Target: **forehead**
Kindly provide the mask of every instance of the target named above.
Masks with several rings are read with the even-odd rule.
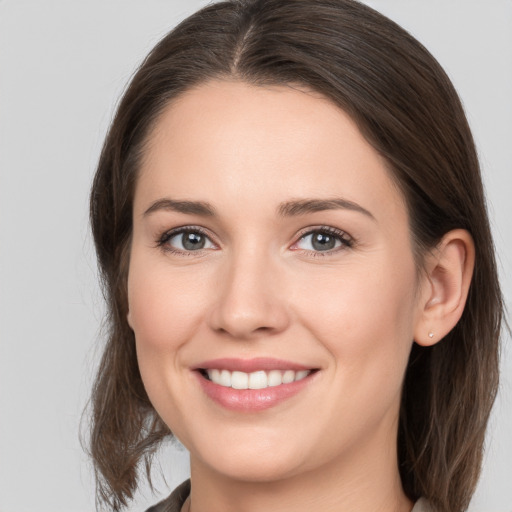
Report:
[[[265,196],[265,203],[280,202],[289,198],[342,196],[346,199],[390,210],[404,208],[402,196],[391,179],[384,160],[366,141],[351,118],[333,103],[318,93],[290,86],[259,87],[240,82],[212,81],[187,91],[165,109],[149,136],[136,194],[136,203],[147,202],[165,194],[181,198],[202,195],[201,199],[213,202],[229,197],[237,198],[239,204],[249,207]]]

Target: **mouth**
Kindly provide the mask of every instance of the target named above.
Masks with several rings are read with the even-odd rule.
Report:
[[[250,360],[230,359],[220,359],[200,364],[194,371],[204,392],[211,400],[225,408],[236,411],[257,412],[277,405],[297,394],[315,380],[315,375],[320,372],[318,368],[308,368],[302,365],[275,359],[258,358]]]
[[[280,370],[276,369],[268,371],[261,370],[248,373],[241,371],[230,371],[226,369],[216,369],[200,369],[199,371],[204,378],[220,386],[240,390],[250,389],[253,390],[264,389],[303,380],[316,370],[301,370],[297,371],[291,370]]]

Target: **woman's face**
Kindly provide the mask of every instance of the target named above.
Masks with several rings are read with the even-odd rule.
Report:
[[[262,88],[239,82],[213,81],[188,91],[166,109],[150,136],[135,195],[133,217],[134,222],[128,283],[129,305],[128,320],[135,333],[139,368],[149,396],[159,415],[191,452],[191,465],[242,480],[267,481],[346,464],[367,469],[381,456],[396,462],[396,435],[402,380],[420,312],[421,287],[413,258],[407,211],[402,196],[390,178],[383,161],[344,112],[319,95],[288,87]]]

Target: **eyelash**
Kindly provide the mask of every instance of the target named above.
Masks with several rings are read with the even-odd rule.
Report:
[[[211,241],[211,239],[207,232],[202,228],[198,226],[187,226],[185,227],[175,228],[169,231],[164,232],[157,240],[157,247],[160,247],[164,252],[186,257],[187,256],[191,256],[195,253],[200,253],[205,249],[200,249],[196,251],[183,251],[179,249],[176,249],[166,244],[169,240],[178,235],[188,234],[192,233],[195,234],[199,234],[207,238]]]
[[[317,226],[319,227],[308,228],[304,229],[299,235],[298,240],[294,243],[292,247],[296,245],[307,237],[317,233],[325,234],[333,237],[339,240],[342,244],[337,248],[324,251],[317,251],[303,250],[313,257],[327,257],[332,256],[341,251],[352,248],[354,245],[354,239],[346,232],[330,226]],[[297,251],[301,249],[293,249]]]
[[[318,233],[329,235],[334,237],[341,242],[341,246],[334,249],[323,251],[302,250],[313,257],[322,257],[331,256],[341,251],[354,246],[354,239],[346,232],[330,226],[317,226],[319,227],[308,228],[304,229],[298,236],[297,241],[292,244],[292,247],[297,245],[308,236]],[[208,249],[199,249],[195,251],[184,251],[174,248],[166,244],[169,240],[176,236],[189,233],[199,234],[207,238],[214,245],[208,233],[202,228],[198,226],[187,226],[185,227],[175,228],[169,231],[164,232],[156,241],[157,247],[161,248],[164,252],[186,257],[195,255],[194,253],[199,254]],[[300,250],[302,249],[291,249],[294,250]]]

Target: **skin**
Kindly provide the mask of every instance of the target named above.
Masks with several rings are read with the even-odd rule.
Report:
[[[129,323],[135,333],[140,371],[149,396],[158,413],[190,451],[192,480],[192,512],[310,511],[410,511],[413,505],[401,489],[396,456],[397,425],[402,381],[413,340],[432,345],[451,328],[462,310],[472,266],[469,238],[462,232],[453,232],[427,262],[426,272],[418,272],[412,252],[408,213],[402,195],[392,182],[385,164],[344,112],[316,93],[289,87],[262,88],[235,81],[211,81],[187,92],[167,107],[150,135],[134,198],[132,243],[128,282]],[[205,395],[193,370],[202,361],[227,357],[242,358],[273,357],[319,369],[300,393],[269,409],[256,412],[228,411]],[[309,199],[343,198],[365,209],[337,208],[284,216],[278,210],[284,202]],[[201,227],[208,236],[204,250],[184,251],[179,235],[159,245],[165,232],[183,226]],[[338,240],[336,249],[316,251],[305,234],[323,227],[339,229],[350,245]],[[163,199],[208,202],[216,212],[212,215],[180,212],[152,205]]]

